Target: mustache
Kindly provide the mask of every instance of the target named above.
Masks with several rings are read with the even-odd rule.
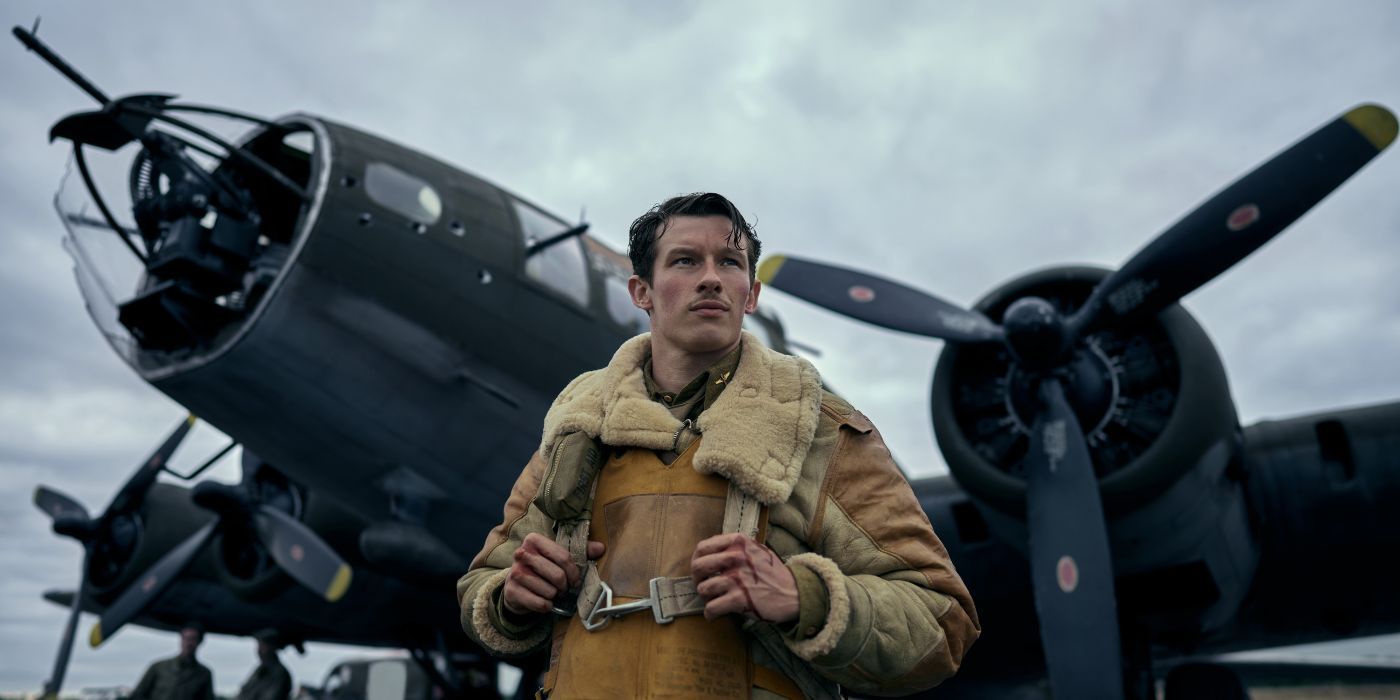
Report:
[[[723,307],[726,311],[730,309],[730,304],[722,298],[716,295],[706,295],[692,302],[689,307],[690,310],[694,310],[702,304],[711,303],[716,303]]]

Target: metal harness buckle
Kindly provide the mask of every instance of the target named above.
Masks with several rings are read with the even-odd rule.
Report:
[[[586,630],[595,631],[607,625],[612,618],[650,609],[657,624],[666,624],[672,622],[674,618],[666,615],[662,612],[659,585],[666,577],[656,577],[649,581],[650,597],[630,602],[612,605],[613,591],[606,582],[600,581],[601,593],[587,616],[581,619],[581,623]]]

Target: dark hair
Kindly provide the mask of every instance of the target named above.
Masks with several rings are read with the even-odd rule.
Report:
[[[753,226],[748,223],[733,203],[718,193],[693,193],[673,197],[660,204],[654,206],[635,220],[629,230],[629,254],[634,274],[651,283],[654,262],[656,241],[664,234],[670,218],[676,216],[719,216],[727,218],[731,222],[730,243],[735,249],[747,251],[750,283],[754,280],[761,247]]]

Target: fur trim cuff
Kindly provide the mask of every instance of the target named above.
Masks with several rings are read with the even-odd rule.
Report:
[[[818,575],[827,589],[829,606],[827,620],[818,634],[810,639],[800,641],[784,640],[791,651],[801,658],[809,662],[832,651],[846,631],[850,619],[851,606],[844,576],[835,562],[816,553],[802,553],[787,559],[788,565],[801,566]]]
[[[518,656],[530,652],[546,640],[550,633],[550,625],[543,624],[522,639],[513,639],[503,634],[492,622],[495,606],[494,597],[495,591],[503,585],[510,569],[503,569],[489,578],[481,585],[473,602],[471,620],[474,630],[482,643],[495,653],[508,656]]]

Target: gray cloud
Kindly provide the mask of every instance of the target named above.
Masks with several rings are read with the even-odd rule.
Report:
[[[966,304],[1013,275],[1058,262],[1116,265],[1191,207],[1256,164],[1354,104],[1373,100],[1400,109],[1398,6],[1381,0],[1328,5],[1303,1],[1137,5],[1117,3],[856,6],[843,3],[620,3],[440,4],[247,3],[201,6],[148,2],[72,6],[30,1],[6,5],[12,24],[45,15],[40,34],[111,95],[155,90],[268,115],[307,110],[360,126],[463,166],[571,219],[585,204],[596,233],[617,246],[634,215],[673,192],[715,188],[731,195],[757,222],[767,249],[859,265]],[[43,588],[71,586],[78,566],[77,547],[51,536],[27,500],[35,482],[51,483],[97,509],[182,412],[139,380],[108,349],[82,310],[50,201],[67,159],[66,148],[45,143],[48,126],[61,114],[92,107],[92,102],[12,41],[0,63],[0,140],[8,157],[0,175],[5,231],[0,237],[0,317],[6,325],[0,382],[0,624],[6,631],[0,689],[33,689],[45,673],[64,613],[37,600]],[[1400,300],[1395,284],[1400,266],[1400,157],[1388,152],[1282,237],[1186,301],[1218,344],[1244,421],[1400,397]],[[771,290],[763,298],[783,315],[793,336],[823,349],[822,372],[880,426],[901,463],[916,476],[943,472],[928,423],[928,384],[940,345],[840,320]],[[175,649],[169,636],[129,629],[104,650],[76,654],[71,686],[133,682],[144,662]],[[214,638],[207,651],[223,689],[233,689],[251,664],[250,644]],[[317,677],[344,649],[326,649],[295,663],[300,677]]]

